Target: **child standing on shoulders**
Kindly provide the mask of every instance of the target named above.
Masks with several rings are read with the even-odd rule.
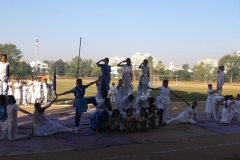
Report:
[[[207,114],[208,118],[213,118],[213,110],[212,101],[214,97],[216,92],[217,92],[217,90],[213,90],[212,88],[212,84],[208,84],[208,88],[207,93],[208,95],[206,103],[206,107],[205,111]]]
[[[10,77],[10,65],[7,61],[7,56],[6,54],[2,54],[1,56],[0,69],[0,95],[2,94],[6,96],[8,95],[8,80]]]
[[[56,101],[57,97],[57,95],[54,100],[50,103],[44,107],[43,106],[42,108],[40,103],[35,103],[34,105],[35,109],[33,114],[34,122],[34,131],[33,135],[36,136],[46,136],[51,135],[58,132],[74,132],[78,130],[74,129],[73,129],[65,127],[54,122],[48,119],[45,115],[45,110],[47,109]]]
[[[187,101],[186,102],[182,96],[182,99],[187,105],[188,106],[185,111],[184,111],[178,116],[169,120],[168,122],[167,120],[167,124],[171,123],[175,121],[179,121],[181,123],[187,123],[196,124],[196,116],[197,112],[196,107],[197,107],[197,103],[198,102],[194,101],[191,106]],[[194,119],[191,118],[192,114],[194,117]]]
[[[122,79],[123,79],[124,87],[124,95],[127,96],[129,92],[130,88],[130,85],[132,81],[132,69],[131,60],[132,59],[128,58],[127,59],[121,62],[117,65],[119,67],[123,67],[124,71]],[[122,64],[122,63],[126,63],[127,64]]]
[[[109,89],[110,89],[109,85],[111,78],[110,74],[111,70],[111,66],[108,65],[109,61],[109,58],[104,58],[106,59],[103,59],[99,61],[96,64],[99,66],[97,67],[101,67],[102,74],[101,85],[102,98],[104,99],[107,98]],[[100,64],[100,62],[104,62],[104,64]]]
[[[32,114],[27,111],[22,109],[16,104],[16,100],[15,100],[14,96],[10,95],[7,97],[8,107],[7,105],[7,110],[8,120],[7,118],[8,124],[8,139],[11,140],[15,140],[22,139],[26,138],[30,136],[30,134],[22,135],[17,135],[18,122],[17,121],[17,112],[19,111],[23,113],[28,114],[32,116]]]
[[[140,64],[138,68],[142,70],[142,74],[141,78],[140,82],[141,80],[142,93],[145,95],[147,95],[148,85],[148,83],[150,79],[149,67],[146,65],[148,65],[148,61],[149,60],[145,59],[144,58],[143,63]]]
[[[231,95],[226,95],[225,97],[225,101],[223,102],[224,106],[224,108],[222,110],[222,116],[221,123],[230,123],[230,121],[231,121],[233,117],[233,113],[234,109],[230,106],[232,106],[232,104],[234,104],[233,100],[233,96]]]

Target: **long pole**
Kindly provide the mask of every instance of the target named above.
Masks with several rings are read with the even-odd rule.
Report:
[[[77,69],[76,80],[78,78],[79,68],[79,63],[80,57],[81,43],[81,36],[80,39],[79,50],[78,63]]]
[[[38,43],[39,39],[37,37],[35,38],[36,44],[36,67],[35,65],[36,68],[36,72],[38,76]]]

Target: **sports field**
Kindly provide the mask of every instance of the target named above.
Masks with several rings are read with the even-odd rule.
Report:
[[[171,87],[174,92],[179,95],[182,95],[186,100],[190,102],[195,100],[196,101],[206,101],[207,95],[207,84],[209,83],[206,83],[206,87],[204,82],[185,82],[179,81],[178,80],[177,85],[175,81],[170,81],[169,87]],[[61,79],[57,81],[57,93],[60,93],[72,89],[76,84],[75,80],[61,80]],[[231,83],[225,83],[223,90],[223,95],[233,95],[235,98],[238,93],[239,93],[240,83],[235,83],[229,84]],[[96,95],[96,87],[97,86],[93,85],[86,90],[86,92],[85,96],[87,97]],[[75,97],[74,96],[73,94],[67,94],[69,95],[65,95],[58,98],[58,102],[62,102],[66,101],[71,100]],[[171,101],[174,102],[178,102],[182,100],[176,97],[171,95]],[[91,80],[87,79],[87,80],[83,79],[83,84],[87,84],[95,80],[93,77]],[[159,95],[159,91],[152,91],[151,96],[155,97]],[[134,95],[136,95],[137,83],[138,82],[133,82],[134,87],[133,92],[134,90]],[[153,82],[152,86],[154,87],[158,87],[162,85],[161,82],[157,84]],[[110,83],[114,82],[117,86],[117,79],[113,79]],[[213,83],[213,88],[215,88],[216,84],[217,83]]]

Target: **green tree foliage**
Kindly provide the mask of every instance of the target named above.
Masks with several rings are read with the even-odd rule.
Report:
[[[79,62],[79,71],[78,76],[81,77],[86,77],[90,76],[93,68],[92,69],[92,65],[93,61],[89,59],[85,60],[80,59]],[[68,69],[66,73],[67,76],[76,77],[77,73],[78,59],[78,57],[74,57],[76,58],[72,58],[72,61],[70,61],[70,64]]]
[[[164,73],[165,66],[163,65],[162,61],[159,61],[157,65],[156,66],[156,67],[153,72],[154,75],[163,75]]]
[[[65,74],[65,67],[64,67],[66,62],[63,62],[62,59],[58,59],[60,60],[55,61],[50,68],[50,74],[53,74],[54,68],[56,69],[56,74],[60,76],[64,76]]]
[[[235,55],[230,55],[228,54],[222,57],[221,58],[218,63],[220,67],[221,65],[225,66],[226,73],[227,71],[226,77],[229,77],[229,82],[231,83],[233,82],[233,77],[237,77],[234,80],[238,80],[237,79],[240,69],[240,57]]]
[[[189,68],[190,70],[190,68],[189,64],[183,64],[182,69],[183,67],[183,70],[187,71]]]
[[[91,76],[95,77],[96,76],[100,76],[101,74],[101,68],[96,65],[94,65],[91,72]]]
[[[194,70],[193,73],[193,79],[195,80],[199,80],[203,81],[205,78],[205,77],[209,77],[210,75],[210,69],[209,64],[200,63],[199,65],[195,65],[193,69]]]
[[[118,70],[117,71],[120,78],[122,78],[124,70],[123,67],[118,67]]]
[[[178,70],[180,71],[176,71],[175,70],[174,75],[178,75],[178,77],[182,80],[186,81],[190,81],[191,79],[191,73],[186,70]]]
[[[0,44],[0,54],[6,54],[8,57],[7,61],[10,63],[10,70],[11,70],[10,74],[13,75],[14,75],[17,69],[20,62],[18,61],[22,58],[23,54],[20,49],[18,49],[16,45],[10,43],[8,44]]]
[[[22,78],[23,77],[32,75],[32,71],[31,66],[24,61],[18,63],[18,67],[15,69],[14,76],[19,77],[17,78]]]
[[[150,80],[152,78],[154,69],[153,64],[153,57],[151,56],[148,57],[148,62],[149,70]]]

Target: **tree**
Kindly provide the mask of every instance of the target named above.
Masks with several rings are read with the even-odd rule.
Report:
[[[195,65],[193,69],[194,70],[193,73],[193,79],[196,80],[200,80],[202,81],[206,78],[204,77],[208,77],[210,74],[210,69],[209,64],[200,63],[199,65]]]
[[[179,71],[175,71],[174,74],[175,74],[182,78],[182,80],[189,81],[191,80],[191,73],[185,70],[177,70]]]
[[[81,77],[90,76],[93,68],[92,69],[92,65],[93,61],[89,59],[85,60],[79,59],[79,71],[78,76]],[[70,64],[68,69],[66,73],[67,76],[76,77],[77,73],[78,62],[78,58],[77,55],[74,59],[73,57],[71,62],[70,60]]]
[[[118,67],[117,74],[118,72],[118,76],[122,78],[124,71],[123,67]]]
[[[32,75],[32,71],[31,66],[24,61],[20,62],[19,62],[18,66],[15,71],[14,74],[16,76],[20,78]]]
[[[187,70],[191,69],[190,68],[189,64],[183,64],[182,69],[183,67],[183,70],[187,71]]]
[[[7,60],[10,64],[11,74],[14,75],[16,70],[17,69],[20,62],[18,61],[22,58],[23,54],[21,51],[21,50],[18,49],[16,45],[10,43],[8,44],[0,44],[0,54],[6,54],[8,58]]]
[[[154,75],[160,75],[164,74],[164,71],[165,67],[162,62],[163,61],[159,61],[157,65],[156,66],[156,67],[153,72]]]
[[[240,57],[236,55],[230,55],[228,54],[222,57],[221,58],[218,63],[220,67],[221,66],[223,66],[221,65],[225,66],[225,69],[227,73],[227,76],[229,76],[229,81],[231,84],[233,80],[233,76],[238,76],[240,69]]]
[[[60,59],[58,60],[53,63],[51,68],[50,69],[50,73],[52,74],[54,70],[55,67],[56,70],[56,74],[60,76],[64,76],[65,74],[65,70],[64,65],[65,67],[65,62],[62,61],[62,59]]]
[[[91,72],[91,76],[100,76],[101,74],[101,68],[96,65],[94,65]]]
[[[149,73],[151,79],[153,75],[154,66],[153,68],[153,57],[151,56],[149,56],[148,59]]]

